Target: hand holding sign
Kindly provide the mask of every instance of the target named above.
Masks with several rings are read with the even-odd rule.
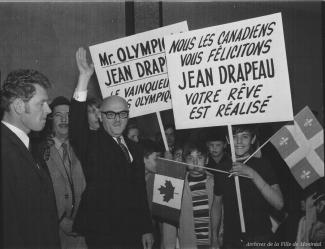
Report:
[[[234,175],[239,176],[239,175],[248,177],[249,178],[254,179],[256,172],[250,167],[240,162],[234,162],[233,165],[232,169],[230,171],[231,175],[229,176]]]

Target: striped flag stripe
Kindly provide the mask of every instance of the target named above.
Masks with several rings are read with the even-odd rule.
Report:
[[[205,209],[209,208],[208,204],[206,205],[202,205],[194,207],[193,206],[193,210],[199,210],[205,208],[203,209],[207,208]]]
[[[206,191],[202,190],[194,190],[196,191],[192,191],[192,195],[194,196],[198,196],[202,195],[205,196],[206,195]]]
[[[207,239],[210,237],[208,235],[196,234],[198,240],[199,239]]]
[[[195,228],[195,232],[197,233],[202,232],[206,232],[208,235],[209,229],[210,228],[206,227],[204,228]]]
[[[209,217],[209,210],[194,210],[193,213],[194,217],[198,216],[200,217],[204,216],[202,217]]]
[[[192,201],[198,201],[209,198],[206,196],[208,195],[199,195],[195,196],[192,196]],[[204,193],[204,191],[201,192]]]
[[[194,218],[197,223],[204,223],[210,220],[210,217],[194,217]]]
[[[195,229],[196,228],[206,227],[208,225],[205,223],[195,223],[194,227],[195,225]]]
[[[205,200],[193,202],[193,205],[194,207],[199,206],[204,206],[208,205],[208,199]]]
[[[193,185],[190,185],[190,187],[191,191],[200,190],[203,188],[201,187],[205,187],[205,183],[203,182]]]

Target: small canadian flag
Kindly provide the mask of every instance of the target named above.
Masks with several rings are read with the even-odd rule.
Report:
[[[182,196],[183,192],[184,182],[186,171],[186,166],[183,164],[176,161],[168,160],[162,158],[158,158],[156,168],[157,172],[154,177],[153,189],[152,210],[152,214],[157,217],[164,221],[169,223],[176,224],[179,222],[179,217],[180,213]]]

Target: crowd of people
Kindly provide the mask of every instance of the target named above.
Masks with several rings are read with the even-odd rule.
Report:
[[[49,104],[48,91],[50,84],[46,76],[36,70],[16,70],[11,72],[3,83],[1,91],[1,107],[3,114],[1,128],[1,162],[4,248],[60,248],[64,249],[79,248],[109,248],[113,249],[156,248],[220,248],[229,249],[246,248],[281,247],[276,236],[280,226],[274,220],[274,213],[280,214],[282,224],[288,215],[279,180],[272,164],[272,159],[260,154],[250,157],[257,147],[259,134],[256,125],[237,125],[232,127],[236,161],[233,162],[229,149],[229,136],[223,128],[215,127],[200,130],[200,135],[178,138],[176,129],[172,124],[164,126],[168,149],[164,147],[160,137],[144,138],[136,122],[129,122],[129,110],[126,100],[118,96],[110,96],[101,101],[87,96],[88,85],[94,72],[94,66],[87,62],[85,49],[79,48],[75,55],[80,76],[71,100],[59,95]],[[187,170],[182,197],[180,217],[175,225],[151,215],[151,204],[157,156],[185,163]],[[286,247],[322,248],[325,240],[325,192],[318,191],[304,197],[302,206],[304,211],[293,229],[297,230],[295,238],[281,238],[281,242],[287,242]],[[245,229],[243,233],[236,189],[236,179],[237,175],[240,187]],[[38,132],[37,139],[27,136],[31,131]]]

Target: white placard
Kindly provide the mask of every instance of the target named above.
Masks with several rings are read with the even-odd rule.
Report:
[[[177,129],[252,123],[260,123],[293,120],[293,113],[282,22],[281,13],[274,14],[187,32],[185,33],[165,36],[166,54],[175,123]]]
[[[130,117],[135,117],[172,108],[165,54],[165,46],[163,36],[188,31],[187,21],[182,22],[145,32],[123,38],[95,45],[89,47],[103,98],[113,95],[119,95],[127,100],[130,108]]]

